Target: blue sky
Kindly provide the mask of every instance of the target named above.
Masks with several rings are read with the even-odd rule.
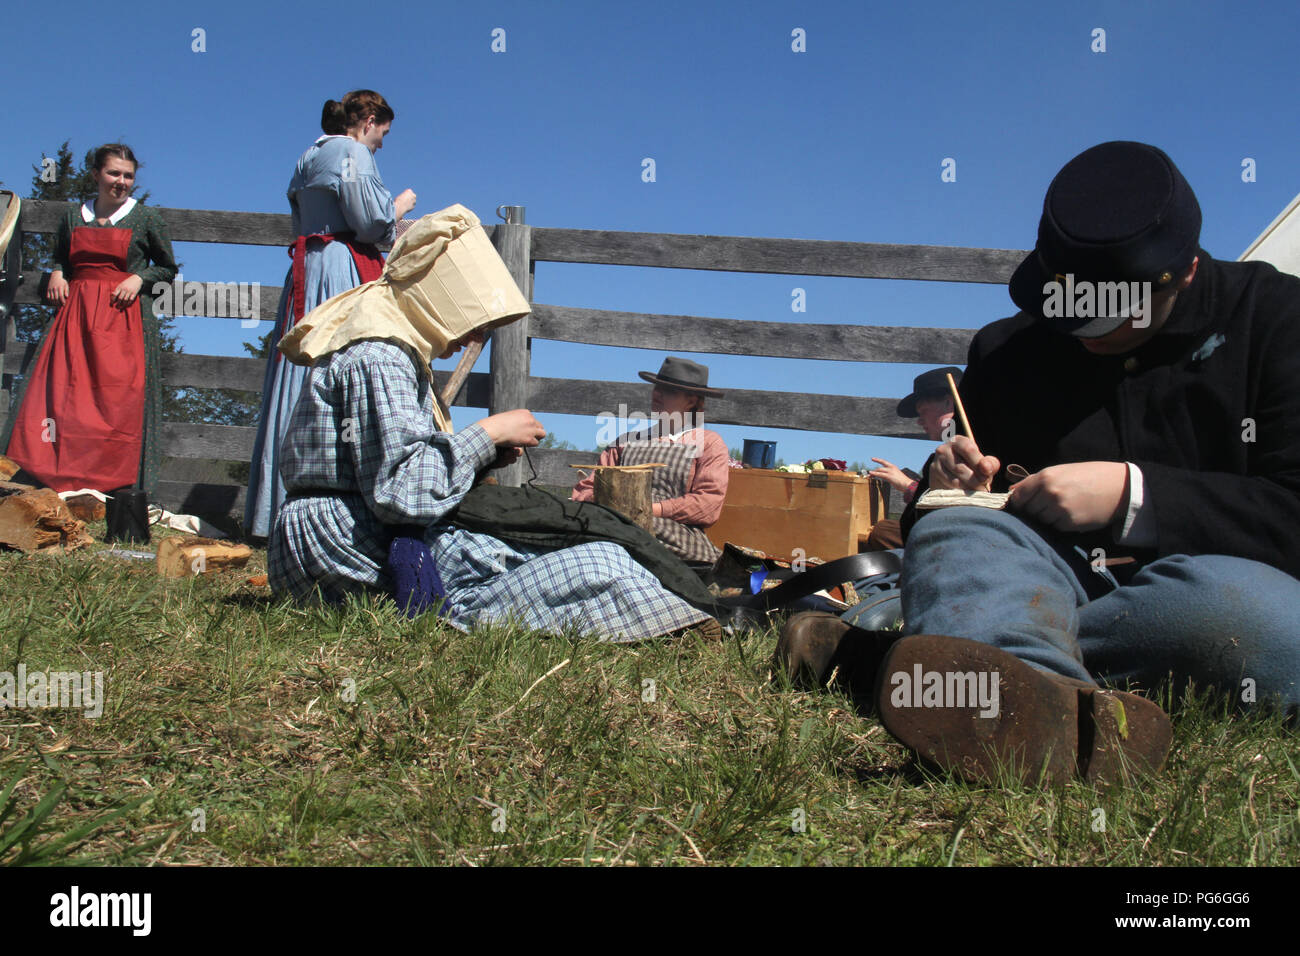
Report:
[[[1187,176],[1204,207],[1204,248],[1222,258],[1236,258],[1299,190],[1296,102],[1300,5],[1290,2],[926,3],[520,3],[364,5],[232,3],[59,4],[57,22],[46,7],[29,3],[6,12],[6,36],[32,40],[8,45],[0,68],[10,108],[0,181],[25,193],[34,164],[68,138],[78,155],[103,141],[126,140],[144,162],[138,180],[158,206],[288,212],[284,191],[297,156],[315,139],[322,101],[361,86],[383,92],[398,115],[377,163],[390,189],[418,191],[417,216],[460,201],[489,221],[499,203],[523,204],[536,226],[1020,248],[1032,246],[1044,190],[1057,169],[1082,149],[1108,139],[1141,139],[1166,149]],[[550,304],[766,320],[975,328],[1014,311],[1003,287],[539,264],[533,297]],[[699,355],[716,386],[900,397],[923,367]],[[929,452],[924,442],[722,426],[729,446],[746,437],[777,440],[780,457],[888,458],[916,468]],[[532,353],[534,375],[635,381],[637,369],[657,369],[664,353],[537,342]],[[177,244],[187,278],[282,284],[288,257],[275,248]],[[187,352],[234,355],[253,333],[227,320],[181,319],[178,323]],[[556,436],[590,448],[598,426],[593,418],[541,415]],[[791,290],[806,289],[807,313],[791,313]],[[941,182],[941,161],[956,159],[957,182]],[[644,157],[656,159],[656,182],[640,179]],[[806,31],[806,53],[791,51],[793,29]],[[506,52],[490,50],[494,28],[505,29]],[[1242,182],[1242,160],[1256,163],[1256,182]],[[195,28],[205,30],[206,53],[191,50]],[[1106,52],[1092,52],[1096,28],[1105,30]],[[457,409],[458,427],[479,416]]]

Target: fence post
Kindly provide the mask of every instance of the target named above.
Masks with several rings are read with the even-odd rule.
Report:
[[[0,430],[4,427],[9,415],[13,389],[14,376],[5,372],[5,353],[16,337],[16,327],[13,304],[17,288],[21,281],[22,251],[22,217],[21,210],[9,244],[0,263],[0,276],[4,277],[0,283]],[[11,202],[19,202],[16,192]]]
[[[530,361],[528,330],[529,315],[493,331],[490,341],[490,367],[491,389],[489,412],[493,414],[527,406],[529,389]],[[503,206],[498,208],[498,215],[505,209],[505,222],[495,225],[493,243],[519,289],[532,302],[530,227],[525,224],[525,206]],[[493,473],[502,485],[517,486],[522,483],[524,472],[522,461]]]

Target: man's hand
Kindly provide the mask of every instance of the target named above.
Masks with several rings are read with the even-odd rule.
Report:
[[[886,460],[872,457],[871,461],[878,463],[881,467],[873,469],[868,472],[870,476],[883,480],[901,492],[906,493],[913,483],[913,479],[909,477],[897,466]]]
[[[547,432],[544,428],[528,409],[518,409],[490,416],[477,423],[498,447],[536,447]]]
[[[963,435],[958,435],[951,441],[941,444],[937,450],[935,461],[930,465],[929,486],[936,489],[959,489],[971,491],[990,491],[993,478],[1001,468],[1001,463],[997,457],[983,455],[973,440]]]
[[[142,278],[138,275],[132,274],[122,281],[112,292],[111,301],[120,308],[124,308],[134,302],[143,284]]]
[[[1059,530],[1079,532],[1101,529],[1109,525],[1126,506],[1128,499],[1128,469],[1125,463],[1093,461],[1050,466],[1032,475],[1013,486],[1008,504],[1015,511]]]

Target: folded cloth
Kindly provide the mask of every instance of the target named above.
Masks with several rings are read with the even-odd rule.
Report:
[[[707,588],[691,569],[652,535],[620,513],[591,502],[579,502],[561,498],[534,486],[512,487],[478,484],[466,495],[451,519],[453,525],[468,531],[491,535],[515,546],[538,549],[561,549],[589,542],[608,541],[622,546],[634,560],[656,577],[665,588],[695,607],[717,616],[720,612]]]
[[[149,524],[158,524],[173,529],[216,539],[223,539],[228,536],[219,529],[200,518],[194,515],[174,514],[156,505],[149,505],[147,511]]]

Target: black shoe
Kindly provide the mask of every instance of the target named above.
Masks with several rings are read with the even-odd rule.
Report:
[[[831,680],[868,705],[875,686],[878,667],[889,645],[901,635],[894,632],[873,632],[849,625],[837,615],[823,612],[809,611],[796,614],[789,618],[782,630],[773,659],[774,673],[785,673],[793,685],[806,689],[824,688]]]

